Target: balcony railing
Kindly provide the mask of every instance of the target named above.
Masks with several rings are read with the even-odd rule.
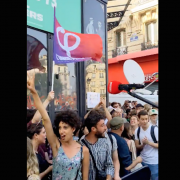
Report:
[[[141,43],[141,50],[144,50],[156,48],[158,47],[158,42],[155,42],[153,45],[152,42],[144,42],[146,43]]]
[[[114,50],[112,50],[112,58],[120,55],[127,54],[127,46],[123,46],[125,47],[119,47]]]

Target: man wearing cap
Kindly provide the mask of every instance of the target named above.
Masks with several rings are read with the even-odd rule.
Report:
[[[143,105],[139,103],[139,104],[136,105],[136,109],[137,115],[142,109],[143,111],[144,107]]]
[[[158,125],[157,119],[158,113],[159,112],[155,109],[151,109],[149,112],[150,124],[153,125],[159,126]]]
[[[126,142],[121,136],[122,133],[124,129],[124,123],[126,123],[127,122],[125,118],[119,117],[114,117],[110,122],[111,133],[110,131],[109,134],[111,134],[116,138],[117,142],[118,150],[118,154],[120,165],[120,177],[122,177],[130,173],[130,171],[126,171],[128,170],[124,169],[131,165],[132,161],[130,153],[128,146]]]

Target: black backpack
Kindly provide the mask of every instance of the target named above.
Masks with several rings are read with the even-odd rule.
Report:
[[[157,144],[157,142],[154,132],[155,127],[158,127],[153,125],[151,127],[150,133],[152,138],[155,144],[156,142]],[[137,136],[139,140],[139,144],[141,144],[140,141],[139,137],[140,131],[140,127],[138,127],[137,134]]]

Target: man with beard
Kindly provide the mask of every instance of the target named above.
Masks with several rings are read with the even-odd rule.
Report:
[[[127,100],[123,103],[125,104],[121,107],[124,113],[126,113],[127,108],[128,109],[131,109],[130,106],[131,101]]]
[[[82,145],[85,145],[91,152],[89,175],[89,180],[94,180],[98,179],[97,177],[98,173],[96,172],[101,172],[102,176],[107,180],[111,180],[114,176],[114,168],[111,156],[111,152],[107,142],[107,138],[106,140],[105,135],[107,128],[105,124],[105,120],[106,118],[103,114],[101,110],[92,110],[88,115],[88,116],[85,120],[85,125],[90,133],[82,137],[80,141]]]

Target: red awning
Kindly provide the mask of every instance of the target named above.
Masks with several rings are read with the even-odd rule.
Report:
[[[141,51],[128,54],[120,55],[114,58],[112,58],[108,59],[108,64],[111,64],[116,63],[120,61],[124,61],[129,59],[133,59],[133,61],[136,57],[137,58],[153,55],[158,54],[158,48],[152,48],[154,49],[150,49]]]

